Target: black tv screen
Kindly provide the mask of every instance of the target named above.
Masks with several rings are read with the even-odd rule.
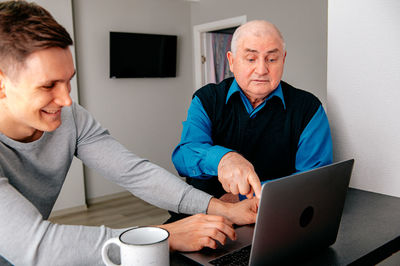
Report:
[[[158,77],[176,77],[176,68],[177,36],[173,35],[144,34],[140,33],[110,32],[110,78],[135,78]]]

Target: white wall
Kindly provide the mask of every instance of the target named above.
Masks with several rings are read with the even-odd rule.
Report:
[[[351,182],[351,186],[362,189],[400,197],[400,124],[399,120],[400,110],[400,15],[400,0],[330,0],[328,10],[328,73],[327,86],[328,114],[332,128],[335,147],[334,154],[335,160],[355,157],[356,163]]]
[[[240,0],[202,0],[191,4],[191,24],[192,26],[243,15],[246,15],[248,21],[256,19],[266,19],[277,25],[281,31],[286,41],[287,55],[283,79],[294,86],[314,93],[322,102],[326,108],[326,67],[327,45],[327,0],[303,0],[299,1],[287,0],[250,0],[246,1]]]
[[[192,75],[190,17],[190,4],[185,1],[169,0],[86,0],[82,1],[73,1],[74,16],[77,51],[80,101],[82,105],[89,110],[102,125],[110,130],[111,134],[129,149],[140,156],[145,157],[158,164],[170,171],[176,173],[171,161],[171,153],[179,141],[182,127],[181,123],[186,117],[186,111],[190,102],[192,91]],[[178,35],[177,78],[165,78],[109,79],[109,31],[119,31]],[[85,170],[87,198],[94,198],[122,191],[123,190],[89,169]]]

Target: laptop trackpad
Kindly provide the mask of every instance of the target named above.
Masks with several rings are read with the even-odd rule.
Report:
[[[197,252],[186,252],[188,253],[182,252],[181,254],[186,257],[198,262],[206,265],[208,261],[212,260],[233,251],[237,250],[246,246],[251,245],[253,236],[254,228],[254,224],[252,225],[247,225],[238,227],[235,229],[237,237],[237,241],[233,241],[228,238],[225,245],[218,245],[217,249],[205,248]]]

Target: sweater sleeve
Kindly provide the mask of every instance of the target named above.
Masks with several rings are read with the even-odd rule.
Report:
[[[101,252],[102,245],[107,239],[118,236],[124,229],[111,229],[103,226],[97,227],[54,224],[44,220],[37,209],[9,183],[7,178],[0,176],[0,233],[1,237],[0,246],[0,264],[4,266],[5,260],[2,261],[2,256],[14,265],[102,265]]]
[[[15,265],[103,265],[101,257],[101,249],[103,244],[107,239],[118,236],[125,229],[113,229],[101,226],[58,225],[44,220],[41,214],[33,204],[13,186],[0,168],[0,265],[7,265],[6,260]],[[205,212],[211,196],[195,189],[163,169],[131,153],[116,141],[82,108],[78,105],[72,105],[77,134],[76,147],[76,155],[80,158],[89,166],[95,168],[111,180],[123,186],[136,195],[160,207],[188,213]],[[117,258],[117,249],[112,249],[110,256]],[[71,135],[71,131],[65,131]]]
[[[107,131],[85,110],[77,104],[75,112],[78,134],[77,147],[77,157],[81,159],[86,166],[95,169],[107,179],[123,187],[136,196],[148,202],[161,208],[171,210],[175,212],[190,214],[206,212],[211,196],[208,194],[194,188],[164,169],[150,162],[146,159],[140,157],[131,152],[109,135]]]

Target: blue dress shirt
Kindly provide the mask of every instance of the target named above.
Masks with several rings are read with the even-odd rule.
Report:
[[[214,145],[211,136],[211,122],[199,98],[195,96],[192,101],[188,111],[187,120],[183,122],[183,130],[180,142],[173,152],[172,156],[172,160],[179,174],[186,177],[207,179],[218,174],[218,165],[221,159],[224,155],[232,150],[218,145]],[[322,106],[321,105],[302,133],[299,140],[295,164],[296,172],[301,172],[332,163],[332,142],[328,119]],[[234,80],[228,92],[226,102],[235,93],[239,93],[248,113],[250,117],[255,117],[259,111],[267,105],[269,100],[274,96],[280,97],[285,109],[286,107],[283,92],[280,84],[260,105],[254,108],[248,99]]]

